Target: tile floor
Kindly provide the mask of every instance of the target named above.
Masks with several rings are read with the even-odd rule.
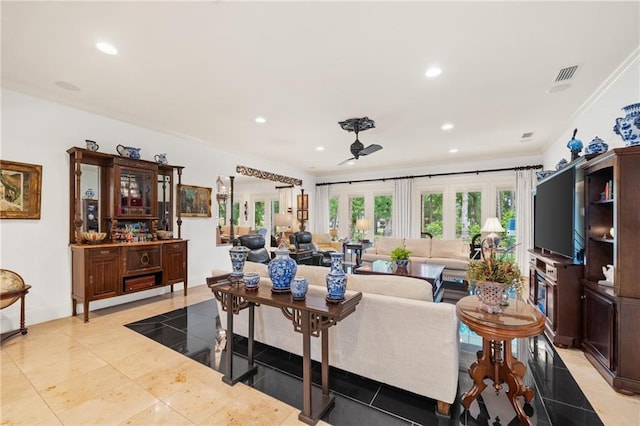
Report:
[[[252,424],[281,425],[298,424],[300,390],[295,376],[296,358],[261,346],[259,374],[250,385],[241,383],[231,387],[221,382],[221,373],[216,370],[225,354],[216,342],[215,328],[210,326],[211,292],[205,285],[191,288],[187,297],[174,293],[91,312],[89,323],[84,324],[80,317],[60,319],[30,326],[28,335],[15,337],[3,342],[0,351],[1,369],[0,424],[82,425],[113,424]],[[537,354],[528,365],[527,381],[534,380],[538,394],[534,400],[534,418],[537,424],[582,424],[637,425],[640,418],[640,396],[623,396],[613,391],[578,350],[555,350],[542,338],[519,345],[520,352]],[[500,412],[504,395],[493,398],[490,393],[483,393],[483,404],[475,404],[466,415],[455,408],[453,419],[435,418],[427,400],[341,372],[333,375],[332,387],[336,388],[336,407],[324,418],[328,424],[457,424],[487,424],[485,407],[492,413],[492,423]],[[473,341],[461,343],[461,365],[472,361]],[[164,323],[142,330],[139,325],[158,315],[166,319]],[[566,390],[572,376],[584,392],[584,397]],[[187,329],[182,328],[179,311],[194,318]],[[461,392],[469,387],[466,371],[460,373]],[[174,345],[160,344],[153,338],[161,335]],[[509,412],[501,417],[504,425],[510,420]],[[198,345],[212,349],[197,352]],[[131,328],[124,325],[146,320]]]

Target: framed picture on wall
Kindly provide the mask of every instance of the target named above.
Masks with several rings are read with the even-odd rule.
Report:
[[[42,166],[24,163],[0,160],[0,219],[40,219],[41,203],[41,192]]]
[[[182,217],[211,217],[211,200],[212,188],[188,185],[180,185],[178,193],[178,204]]]

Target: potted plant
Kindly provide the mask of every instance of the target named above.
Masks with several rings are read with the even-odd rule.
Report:
[[[523,279],[520,271],[517,265],[505,255],[497,256],[493,250],[489,250],[488,256],[483,252],[482,260],[472,260],[469,265],[466,276],[469,283],[476,283],[476,293],[482,304],[480,308],[490,313],[502,313],[500,306],[502,302],[503,293],[513,287],[517,290],[519,298],[522,291],[523,283]]]
[[[396,268],[407,268],[409,262],[409,258],[412,252],[404,247],[397,247],[391,251],[390,256],[392,262],[395,262]]]

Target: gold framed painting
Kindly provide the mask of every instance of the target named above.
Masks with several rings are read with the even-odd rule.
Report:
[[[0,219],[40,219],[41,203],[41,194],[42,166],[24,163],[0,160]]]
[[[178,192],[178,205],[180,209],[181,216],[186,217],[211,217],[211,200],[212,188],[188,185],[180,185],[180,188]]]

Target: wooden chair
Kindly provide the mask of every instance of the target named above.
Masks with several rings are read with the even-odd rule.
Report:
[[[0,310],[13,304],[19,299],[21,304],[20,319],[20,329],[6,332],[1,335],[0,339],[3,343],[8,338],[20,333],[24,336],[28,330],[25,324],[25,297],[31,287],[30,285],[26,285],[22,277],[18,274],[10,270],[4,269],[0,269]]]

